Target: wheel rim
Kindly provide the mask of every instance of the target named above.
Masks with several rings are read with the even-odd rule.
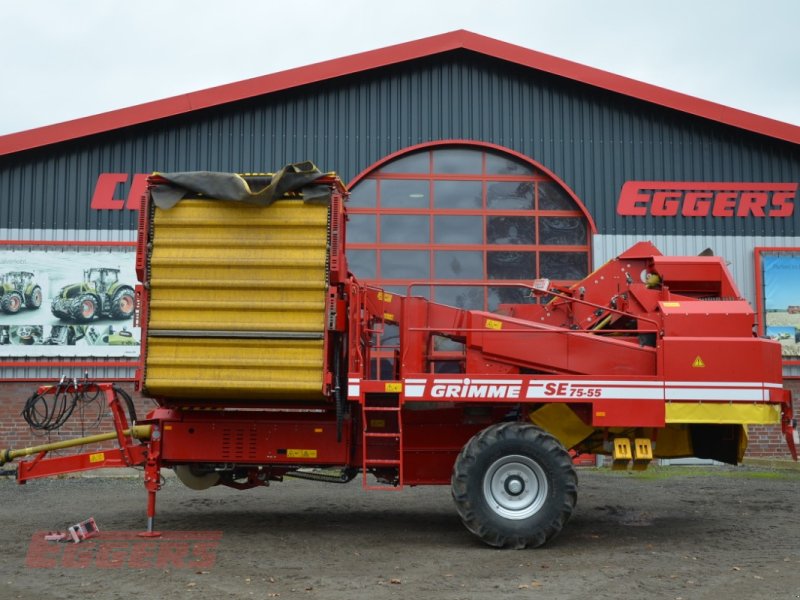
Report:
[[[82,316],[86,318],[93,316],[94,312],[94,303],[89,300],[84,300],[81,305]]]
[[[9,303],[9,307],[11,311],[16,311],[20,308],[21,304],[20,300],[15,296],[11,296]]]
[[[32,302],[34,306],[40,306],[42,301],[42,294],[40,290],[35,290],[33,294]]]
[[[487,471],[483,483],[484,496],[490,509],[497,514],[505,518],[516,520],[526,519],[540,510],[547,499],[549,487],[544,471],[538,463],[529,457],[518,455],[509,455],[494,462]]]
[[[119,308],[123,314],[127,314],[133,311],[134,305],[133,299],[128,295],[123,295],[119,301]]]

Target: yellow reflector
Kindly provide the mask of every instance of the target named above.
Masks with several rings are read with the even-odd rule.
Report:
[[[666,423],[755,424],[779,424],[781,418],[779,405],[771,404],[721,403],[690,403],[668,402],[665,406],[665,417]]]

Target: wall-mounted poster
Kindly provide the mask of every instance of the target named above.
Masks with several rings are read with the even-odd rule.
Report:
[[[135,303],[135,253],[133,249],[77,246],[28,248],[15,246],[0,250],[0,357],[138,357],[141,335],[140,329],[133,326]]]
[[[780,343],[784,359],[792,362],[800,360],[800,248],[784,248],[778,249],[756,248],[756,272],[760,277],[758,296],[759,311],[761,315],[761,333]]]

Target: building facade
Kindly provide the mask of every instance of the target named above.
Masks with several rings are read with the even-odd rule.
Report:
[[[525,300],[513,287],[494,285],[543,277],[565,282],[581,278],[637,241],[650,240],[666,254],[695,255],[705,251],[726,257],[742,293],[757,308],[760,332],[780,340],[785,350],[784,370],[789,386],[800,373],[800,285],[793,287],[793,269],[800,269],[800,211],[796,208],[800,175],[800,128],[693,98],[463,31],[459,31],[88,118],[0,137],[0,235],[3,271],[21,287],[19,310],[0,312],[0,435],[14,445],[30,437],[18,415],[26,390],[63,376],[131,381],[138,363],[138,332],[135,322],[87,305],[98,317],[82,324],[57,317],[50,306],[66,287],[103,277],[108,297],[135,283],[134,261],[139,202],[149,173],[183,171],[265,172],[308,159],[324,170],[335,170],[351,189],[348,258],[352,270],[362,279],[404,294],[414,283],[413,293],[465,308],[494,308],[498,303]],[[755,431],[751,454],[786,454],[779,432],[763,427]],[[388,328],[380,342],[390,348],[395,333]],[[441,356],[459,350],[442,343]]]

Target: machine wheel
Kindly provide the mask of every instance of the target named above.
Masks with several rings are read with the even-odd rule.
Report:
[[[132,290],[126,288],[118,291],[113,296],[111,304],[111,313],[113,318],[118,319],[129,319],[133,315],[135,307],[135,296]]]
[[[18,292],[12,291],[5,294],[0,301],[0,309],[9,314],[15,314],[19,312],[23,304],[23,296]]]
[[[540,546],[557,535],[570,517],[577,500],[577,477],[569,454],[555,437],[534,425],[518,422],[496,424],[478,433],[464,446],[455,463],[451,483],[452,494],[459,514],[467,528],[490,546],[519,549]]]
[[[89,322],[97,313],[97,300],[92,294],[84,294],[76,299],[73,305],[72,312],[73,319],[79,322]]]
[[[26,297],[26,304],[28,308],[34,310],[39,309],[42,303],[43,299],[41,288],[37,284]]]
[[[191,489],[201,491],[218,484],[221,475],[218,472],[201,470],[197,465],[176,465],[173,469],[178,479],[185,485]]]

